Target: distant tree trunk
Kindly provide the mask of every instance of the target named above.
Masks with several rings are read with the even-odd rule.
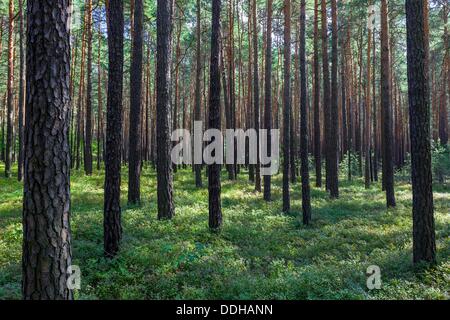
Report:
[[[157,3],[157,102],[157,120],[156,124],[157,130],[157,184],[158,206],[158,219],[171,219],[174,215],[173,190],[173,171],[171,159],[170,122],[171,109],[170,96],[171,72],[170,68],[171,64],[171,50],[172,24],[173,4],[171,0],[158,0]]]
[[[413,259],[415,264],[423,261],[436,263],[435,229],[433,211],[432,173],[431,164],[430,119],[428,73],[426,69],[427,64],[427,47],[426,42],[428,41],[424,27],[423,13],[424,9],[424,2],[420,0],[406,0],[407,38],[408,85],[410,121],[411,155],[411,171],[413,198]]]
[[[444,34],[444,46],[445,50],[444,57],[442,72],[442,80],[441,99],[439,115],[439,139],[442,146],[446,146],[448,144],[449,124],[448,125],[447,94],[450,80],[448,71],[450,62],[449,50],[448,29],[448,3],[444,2],[442,12],[443,16]]]
[[[331,99],[331,109],[329,113],[330,118],[329,151],[329,170],[330,168],[329,180],[330,194],[331,198],[339,198],[338,155],[339,128],[338,92],[338,73],[337,75],[338,67],[338,37],[337,14],[337,5],[336,0],[331,0],[332,26],[332,61],[331,84],[331,95],[334,99]]]
[[[14,103],[14,0],[9,0],[9,20],[8,43],[8,70],[7,93],[7,109],[6,146],[5,169],[5,175],[7,178],[11,177],[12,156],[12,152],[14,148],[13,141],[13,125]]]
[[[316,187],[321,188],[322,186],[322,176],[321,143],[320,108],[320,88],[319,55],[319,46],[318,41],[319,37],[318,20],[318,15],[319,9],[318,4],[318,0],[314,0],[314,63],[313,67],[314,77],[314,153],[315,163],[316,183]]]
[[[91,77],[92,71],[92,0],[88,0],[86,9],[87,13],[87,21],[86,25],[87,39],[87,68],[86,91],[86,100],[85,129],[84,152],[84,170],[87,175],[92,175],[92,75]]]
[[[372,94],[373,116],[373,148],[374,146],[373,155],[374,155],[373,160],[373,170],[374,180],[378,182],[378,163],[379,155],[378,157],[379,152],[378,137],[378,118],[376,90],[376,86],[375,71],[372,74],[373,77],[372,82]],[[376,52],[375,33],[373,33],[373,70],[377,70],[376,69]]]
[[[272,49],[272,21],[273,7],[272,9],[273,0],[267,0],[267,20],[266,45],[265,72],[265,96],[264,123],[264,127],[267,131],[266,141],[267,145],[267,154],[271,155],[272,150],[271,141],[272,117]],[[271,175],[264,175],[264,201],[271,201]]]
[[[101,72],[102,72],[100,60],[101,58],[101,41],[102,39],[101,26],[99,23],[98,38],[98,51],[97,62],[98,84],[97,90],[98,98],[98,113],[97,136],[97,145],[98,143],[97,152],[97,170],[101,170],[101,164],[103,145],[103,109],[102,86],[102,79]]]
[[[18,169],[18,180],[22,182],[23,176],[24,150],[23,144],[24,136],[24,125],[25,121],[24,114],[25,92],[26,71],[25,66],[25,56],[23,39],[24,37],[24,26],[23,3],[24,0],[19,0],[19,47],[20,53],[19,88],[19,97],[18,101],[19,115],[18,123],[19,129],[19,146]]]
[[[291,103],[291,77],[290,73],[291,65],[291,4],[290,0],[284,0],[284,97],[283,120],[284,146],[283,147],[283,212],[290,212],[290,206],[289,173],[290,169],[290,125]]]
[[[84,28],[82,36],[81,45],[81,57],[80,76],[80,80],[78,93],[77,110],[76,138],[75,155],[75,166],[76,170],[79,170],[81,165],[81,146],[83,127],[83,98],[84,94],[85,72],[86,39],[87,31],[87,11],[84,17]]]
[[[25,137],[25,153],[23,221],[22,288],[23,298],[27,300],[66,300],[73,299],[72,291],[67,287],[68,269],[72,263],[70,220],[70,152],[69,141],[70,95],[69,89],[70,69],[70,35],[67,27],[69,16],[69,0],[50,1],[28,0],[27,7],[27,88],[27,99],[26,115],[27,123]]]
[[[179,84],[179,70],[181,50],[180,43],[181,34],[182,26],[182,18],[180,14],[180,10],[176,9],[176,18],[174,18],[178,21],[177,28],[176,38],[175,59],[175,67],[174,88],[174,92],[173,115],[173,122],[172,126],[173,130],[178,129],[178,113],[180,96],[179,91],[180,93]],[[172,164],[173,168],[173,172],[177,172],[177,164]],[[175,146],[177,142],[173,142],[173,146]]]
[[[300,26],[300,48],[299,52],[300,56],[300,81],[301,85],[300,92],[301,96],[300,101],[300,114],[301,112],[300,121],[300,137],[301,159],[301,171],[302,193],[302,200],[303,222],[306,225],[310,224],[311,218],[310,188],[309,179],[308,143],[308,119],[307,96],[307,92],[306,55],[306,13],[305,15],[306,0],[302,0],[301,3]]]
[[[326,189],[329,190],[330,188],[330,152],[329,152],[331,143],[330,132],[331,127],[330,110],[330,105],[331,101],[330,96],[330,78],[328,56],[328,38],[327,29],[328,31],[327,20],[328,22],[327,13],[326,0],[321,0],[321,5],[322,47],[322,57],[323,79],[323,97],[324,123],[324,140],[326,160]]]
[[[143,54],[143,16],[144,18],[143,0],[135,0],[134,7],[134,24],[132,58],[130,77],[130,115],[129,138],[129,168],[128,191],[128,204],[136,204],[140,203],[140,186],[141,164],[141,145],[140,141],[141,133],[142,91],[142,76]]]
[[[260,115],[259,94],[258,59],[258,32],[256,12],[256,8],[257,4],[256,0],[253,0],[252,12],[253,26],[253,59],[255,63],[253,65],[253,90],[254,120],[254,127],[256,131],[257,135],[257,147],[256,145],[257,153],[257,162],[255,166],[255,190],[259,192],[261,191],[261,184],[260,161],[259,157],[260,149],[259,133],[260,121]]]
[[[210,73],[209,114],[209,122],[208,129],[216,129],[220,130],[221,126],[221,121],[220,98],[221,94],[219,62],[220,48],[220,22],[221,0],[212,0],[212,19],[211,48]],[[216,163],[215,163],[208,166],[208,181],[209,185],[208,189],[209,193],[209,228],[214,231],[220,229],[222,224],[221,197],[221,188],[220,175],[221,165]]]
[[[123,80],[123,69],[124,55],[123,46],[124,38],[123,34],[124,30],[124,23],[123,4],[121,0],[109,0],[107,8],[109,62],[107,109],[107,120],[105,158],[105,178],[104,211],[104,250],[106,257],[113,257],[117,254],[122,235],[121,214],[120,198],[122,135],[122,102]]]
[[[195,96],[194,119],[196,121],[201,121],[201,70],[202,66],[201,57],[201,0],[197,0],[196,11],[197,18],[196,33],[196,71]],[[202,187],[202,178],[201,174],[202,164],[194,164],[196,187]]]
[[[372,31],[369,27],[368,33],[367,56],[367,62],[366,60],[367,68],[366,84],[365,105],[365,135],[364,139],[365,149],[365,188],[369,190],[371,182],[370,171],[370,155],[371,151],[370,134],[371,130],[370,129],[370,119],[371,107],[370,109],[371,101],[370,97],[371,87],[371,51]]]
[[[395,207],[396,205],[394,190],[394,177],[392,145],[393,136],[392,132],[391,101],[391,95],[390,84],[391,80],[390,69],[389,39],[388,16],[387,0],[381,0],[381,107],[383,111],[383,123],[384,127],[383,133],[384,137],[383,142],[384,149],[383,164],[384,169],[383,174],[385,175],[384,182],[386,193],[386,201],[388,207]]]

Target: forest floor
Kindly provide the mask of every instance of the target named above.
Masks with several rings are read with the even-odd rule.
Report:
[[[357,178],[354,182],[341,181],[341,199],[331,201],[324,190],[312,188],[313,224],[307,228],[301,224],[301,187],[299,183],[292,186],[292,213],[287,215],[281,213],[281,176],[274,177],[273,202],[267,203],[262,200],[262,195],[254,193],[245,173],[235,182],[228,181],[224,171],[222,189],[224,225],[220,234],[211,234],[208,229],[208,188],[196,189],[191,170],[180,170],[175,176],[176,217],[171,221],[158,221],[156,203],[156,179],[154,170],[144,168],[142,178],[142,207],[126,206],[127,169],[123,167],[122,192],[124,236],[120,253],[115,260],[103,259],[103,172],[87,177],[80,172],[72,172],[72,229],[73,263],[81,268],[81,290],[76,292],[77,299],[449,299],[450,265],[450,185],[435,185],[434,190],[438,264],[430,269],[412,266],[411,186],[404,182],[396,182],[397,209],[386,210],[384,194],[377,183],[365,191],[363,180]],[[0,299],[20,299],[22,227],[21,221],[22,185],[13,178],[8,180],[3,177],[4,167],[0,166]],[[381,268],[381,289],[369,291],[366,284],[366,270],[372,264]]]

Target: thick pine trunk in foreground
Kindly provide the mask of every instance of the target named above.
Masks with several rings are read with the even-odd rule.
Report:
[[[300,26],[300,87],[301,85],[300,92],[301,95],[300,100],[300,108],[301,112],[300,121],[300,136],[301,158],[301,171],[302,193],[302,200],[303,222],[306,225],[310,224],[311,218],[310,188],[309,175],[308,146],[308,117],[307,94],[307,85],[306,62],[306,13],[305,15],[306,0],[302,0],[301,3]]]
[[[107,106],[107,121],[105,155],[105,183],[104,206],[104,252],[107,257],[112,257],[117,254],[122,235],[121,214],[120,198],[121,168],[122,124],[122,102],[123,80],[123,68],[124,54],[123,47],[124,35],[123,37],[124,25],[123,4],[121,0],[109,0],[108,13],[108,37],[109,59],[108,89]]]
[[[415,264],[422,261],[435,262],[436,258],[435,227],[434,223],[431,160],[429,88],[427,65],[427,38],[425,34],[423,14],[424,10],[424,0],[406,0],[407,36],[408,85],[409,101],[410,127],[411,149],[411,171],[413,198],[413,259]]]
[[[171,52],[172,18],[172,1],[166,0],[157,0],[157,70],[156,89],[157,95],[156,99],[157,115],[156,127],[157,135],[157,182],[158,216],[159,219],[170,219],[174,216],[173,189],[173,171],[171,159],[170,123],[171,107],[170,99],[171,69]]]
[[[67,286],[67,270],[71,263],[70,202],[70,156],[69,139],[70,95],[69,90],[70,68],[70,45],[68,25],[68,13],[69,0],[57,0],[51,1],[29,0],[27,7],[27,88],[27,122],[25,144],[25,163],[23,215],[23,249],[22,262],[23,272],[22,291],[24,299],[40,300],[73,299],[72,293]]]
[[[135,0],[134,13],[133,51],[132,56],[130,84],[130,115],[129,138],[129,169],[128,192],[128,202],[131,204],[136,204],[140,202],[140,186],[141,164],[141,120],[142,98],[142,76],[143,54],[143,0]]]
[[[209,121],[208,129],[216,129],[220,130],[221,126],[221,121],[220,98],[221,94],[220,73],[219,65],[220,47],[220,22],[221,0],[212,0],[212,22],[211,45],[210,76]],[[208,189],[209,193],[209,228],[212,230],[219,230],[222,224],[221,197],[221,186],[220,175],[221,165],[216,163],[215,163],[208,166],[208,181],[209,185]]]
[[[395,207],[396,205],[394,190],[394,179],[393,156],[393,142],[392,121],[391,98],[391,89],[390,58],[389,39],[388,16],[387,0],[382,0],[381,3],[381,106],[383,114],[383,146],[384,150],[383,161],[383,178],[386,195],[387,207]]]

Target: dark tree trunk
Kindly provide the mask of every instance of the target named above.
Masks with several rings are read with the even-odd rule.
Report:
[[[98,107],[98,112],[97,135],[97,170],[101,170],[101,163],[103,156],[102,152],[103,148],[103,138],[104,134],[103,129],[103,109],[102,86],[102,79],[101,72],[102,72],[100,60],[101,58],[101,43],[102,37],[101,30],[101,26],[99,23],[98,38],[98,48],[97,63],[98,83],[97,87]]]
[[[291,4],[290,0],[284,0],[284,97],[283,120],[283,134],[284,138],[283,147],[283,212],[290,212],[290,206],[289,173],[290,169],[290,125],[291,103],[291,77],[290,73],[291,65]]]
[[[308,119],[307,96],[307,85],[306,62],[306,13],[305,15],[306,0],[302,0],[301,3],[300,26],[300,48],[299,52],[300,56],[300,95],[301,93],[300,102],[300,137],[301,159],[301,171],[302,193],[302,200],[303,222],[306,225],[310,224],[311,220],[310,186],[309,177],[308,145]]]
[[[389,42],[388,15],[387,0],[382,0],[381,3],[381,107],[383,111],[383,122],[384,128],[383,132],[384,138],[383,140],[384,150],[383,164],[384,184],[386,191],[386,201],[388,207],[395,207],[396,205],[394,190],[394,176],[392,143],[393,139],[392,127],[390,81],[391,76],[390,71]]]
[[[18,103],[19,113],[18,117],[19,142],[18,172],[18,180],[22,181],[23,177],[24,149],[23,144],[24,136],[24,127],[25,121],[24,114],[25,92],[25,87],[24,89],[26,79],[25,68],[25,56],[23,39],[24,37],[24,26],[23,3],[24,0],[19,0],[19,48],[20,52],[19,89],[19,96]]]
[[[194,119],[196,121],[201,121],[201,70],[202,66],[201,57],[201,4],[200,0],[197,0],[196,13],[197,17],[196,34],[196,78],[195,96]],[[202,178],[201,174],[202,166],[201,164],[194,164],[196,187],[202,187]]]
[[[448,25],[448,10],[449,4],[444,2],[442,12],[443,16],[444,34],[443,36],[445,52],[444,55],[444,60],[442,74],[442,83],[441,100],[439,114],[439,139],[442,146],[446,146],[448,144],[449,132],[448,118],[447,101],[447,94],[450,80],[449,77],[450,60],[449,53]]]
[[[142,83],[143,48],[143,0],[135,0],[134,9],[134,24],[132,57],[130,85],[130,115],[129,138],[129,169],[128,192],[128,204],[136,204],[140,203],[140,186],[141,164],[141,145],[140,141],[141,135]]]
[[[314,5],[314,63],[313,67],[314,71],[314,154],[315,162],[316,184],[317,187],[322,187],[322,171],[321,148],[321,138],[320,115],[320,83],[319,60],[319,49],[318,40],[319,36],[318,21],[318,14],[319,10],[318,5],[318,0],[315,0]]]
[[[339,198],[338,166],[338,150],[339,132],[338,128],[339,124],[338,121],[339,117],[338,106],[338,83],[337,79],[338,73],[338,37],[337,14],[337,5],[336,0],[331,0],[332,24],[332,61],[331,84],[331,95],[334,99],[331,99],[330,121],[329,146],[329,180],[330,194],[331,198]]]
[[[266,42],[266,46],[265,71],[265,96],[264,123],[264,127],[267,131],[267,136],[266,140],[267,146],[267,154],[271,155],[272,150],[271,141],[272,117],[272,49],[272,18],[273,10],[272,6],[273,0],[267,0],[267,30],[266,34],[267,38]],[[271,175],[264,175],[264,200],[269,201],[271,200]]]
[[[6,145],[5,168],[5,175],[7,178],[11,177],[12,157],[12,152],[14,148],[13,141],[13,125],[14,103],[14,0],[9,0],[9,21],[8,44],[8,67],[7,78],[8,76],[7,85],[7,108]]]
[[[413,256],[414,264],[423,261],[435,263],[436,259],[435,226],[434,224],[431,159],[429,91],[428,73],[426,69],[427,63],[427,39],[424,28],[424,0],[406,0],[407,36],[407,47],[409,108],[410,120],[411,155],[411,171],[413,198]]]
[[[158,0],[157,5],[157,95],[156,99],[157,115],[156,129],[157,133],[157,186],[158,208],[158,219],[170,219],[174,216],[173,189],[173,171],[171,159],[170,123],[171,111],[170,95],[171,73],[171,47],[173,3],[169,0]]]
[[[257,157],[256,155],[257,162],[255,165],[255,190],[259,192],[261,191],[261,183],[260,160],[259,156],[260,150],[259,132],[260,122],[260,118],[259,91],[258,52],[258,29],[256,13],[256,8],[257,4],[256,0],[253,0],[252,12],[253,22],[253,58],[254,62],[253,67],[253,90],[254,122],[254,127],[256,131],[257,137]]]
[[[117,254],[122,235],[121,214],[120,198],[122,135],[122,102],[123,80],[123,67],[124,57],[123,46],[124,38],[123,34],[124,30],[124,23],[123,4],[121,0],[109,0],[107,11],[108,11],[108,37],[109,59],[108,89],[107,104],[107,121],[105,155],[105,184],[104,207],[104,252],[107,257],[113,257]]]
[[[209,122],[208,129],[221,129],[221,121],[220,98],[221,94],[220,75],[219,63],[220,49],[220,22],[221,0],[212,0],[212,22],[211,45],[210,75]],[[209,185],[208,189],[209,193],[209,228],[212,230],[219,230],[222,224],[221,197],[221,188],[220,175],[221,165],[216,163],[215,163],[208,166],[208,181]]]
[[[331,99],[330,98],[330,77],[328,57],[328,32],[327,13],[326,0],[322,0],[321,3],[322,45],[322,57],[323,79],[323,97],[324,123],[324,139],[326,162],[326,189],[329,190],[330,188],[330,152],[331,142],[330,133],[331,129],[330,108]]]
[[[28,0],[27,9],[27,88],[27,92],[25,154],[23,218],[22,293],[25,300],[64,300],[73,298],[72,292],[67,285],[68,275],[67,271],[72,262],[70,222],[70,159],[69,136],[70,101],[69,83],[70,75],[70,38],[68,26],[69,12],[69,0],[46,1]]]
[[[86,95],[86,117],[85,130],[84,153],[84,170],[87,175],[92,175],[92,108],[92,43],[92,0],[87,0],[87,18],[86,22],[87,42],[87,64]]]

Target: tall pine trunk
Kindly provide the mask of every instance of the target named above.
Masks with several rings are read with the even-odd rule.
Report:
[[[267,145],[266,151],[268,155],[271,155],[272,149],[271,140],[272,118],[272,49],[272,21],[273,7],[272,9],[273,0],[267,0],[267,20],[266,45],[265,72],[265,86],[264,121],[264,127],[267,131],[266,141]],[[264,200],[269,201],[271,200],[271,175],[264,175]]]
[[[121,0],[109,0],[107,8],[108,34],[109,64],[107,108],[107,119],[105,157],[105,182],[104,205],[104,252],[107,257],[113,257],[117,254],[122,235],[120,195],[121,173],[122,131],[122,114],[123,74],[124,52],[123,48],[124,36],[124,21],[123,4]]]
[[[174,216],[173,189],[173,171],[171,159],[170,123],[171,107],[170,97],[171,71],[171,52],[172,24],[173,4],[171,0],[157,0],[157,76],[156,91],[157,95],[156,99],[157,119],[156,123],[157,141],[157,182],[158,216],[159,219],[170,219]]]
[[[28,0],[27,9],[27,88],[27,92],[25,154],[23,217],[22,292],[24,300],[64,300],[73,298],[72,292],[68,287],[68,270],[72,262],[70,219],[70,156],[69,137],[70,107],[70,38],[68,26],[69,12],[69,0],[42,1],[38,0]]]
[[[383,113],[383,145],[384,149],[383,162],[384,185],[386,193],[386,202],[388,207],[395,207],[396,204],[394,190],[394,179],[393,156],[393,141],[392,122],[391,89],[390,59],[389,38],[388,13],[387,0],[381,0],[381,106]]]
[[[143,16],[144,18],[143,0],[135,0],[134,9],[134,24],[132,56],[130,84],[130,115],[129,138],[129,168],[128,191],[128,203],[132,204],[136,204],[140,203],[140,186],[141,164],[141,145],[140,141],[141,135],[142,91],[142,77],[143,55]]]
[[[306,0],[301,0],[300,27],[300,49],[299,51],[300,57],[300,130],[301,166],[302,199],[303,223],[306,225],[310,224],[311,218],[310,187],[309,176],[308,145],[308,118],[307,95],[307,85],[306,62],[306,16],[305,12],[306,4]]]
[[[422,261],[435,262],[436,257],[435,229],[433,211],[432,174],[431,163],[429,88],[427,65],[428,47],[426,43],[428,39],[424,27],[424,7],[424,0],[406,0],[407,36],[408,87],[409,103],[411,149],[411,171],[413,198],[413,259],[415,264]]]
[[[220,98],[221,94],[220,73],[219,65],[220,47],[220,22],[221,0],[212,0],[212,22],[211,45],[210,74],[209,110],[209,120],[208,129],[216,129],[220,130],[221,126],[221,121]],[[214,231],[220,230],[222,223],[221,196],[221,185],[220,176],[221,164],[215,163],[208,166],[208,175],[209,207],[209,228]]]
[[[291,77],[290,73],[291,65],[291,4],[290,0],[284,0],[284,89],[283,128],[283,135],[284,139],[283,144],[283,212],[290,212],[290,206],[289,173],[290,171],[290,126],[291,104]]]

